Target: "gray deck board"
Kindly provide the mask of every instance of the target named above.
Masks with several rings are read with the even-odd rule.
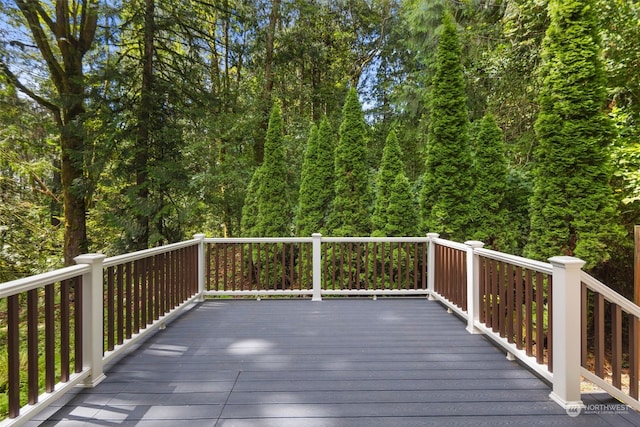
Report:
[[[439,304],[422,299],[382,299],[375,301],[368,299],[327,299],[321,303],[304,300],[216,300],[199,304],[157,333],[107,370],[107,379],[93,390],[82,389],[46,411],[27,425],[58,426],[174,426],[183,419],[192,427],[204,426],[217,427],[291,427],[462,426],[536,425],[579,426],[640,426],[640,415],[632,411],[614,414],[592,413],[571,417],[549,398],[549,386],[516,362],[507,360],[504,353],[481,336],[468,334],[463,323]],[[607,395],[583,395],[586,403],[616,403]]]

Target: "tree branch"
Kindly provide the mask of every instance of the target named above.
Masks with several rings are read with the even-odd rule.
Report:
[[[49,68],[53,82],[60,93],[64,92],[64,71],[55,57],[47,39],[46,35],[40,24],[40,18],[49,23],[48,25],[55,27],[55,25],[43,10],[38,7],[37,3],[32,0],[16,0],[16,3],[27,20],[35,42]]]
[[[82,4],[81,19],[79,39],[79,48],[82,55],[84,55],[89,49],[95,37],[97,26],[97,19],[98,15],[97,10],[97,0],[85,0]]]
[[[40,96],[25,86],[13,72],[8,68],[7,64],[0,60],[0,69],[13,85],[40,105],[45,108],[51,111],[58,126],[62,126],[62,122],[60,108],[56,105]]]

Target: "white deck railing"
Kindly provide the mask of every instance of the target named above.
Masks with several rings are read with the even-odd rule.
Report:
[[[508,356],[519,360],[552,384],[551,398],[567,409],[580,406],[580,375],[584,376],[627,404],[638,410],[638,356],[631,357],[631,385],[626,390],[618,384],[619,369],[611,380],[600,371],[592,372],[584,367],[586,332],[584,312],[586,290],[611,306],[614,313],[623,312],[632,318],[630,339],[636,347],[640,308],[581,271],[583,261],[568,257],[555,257],[544,263],[482,248],[482,242],[453,243],[431,232],[425,237],[403,238],[332,238],[315,234],[310,238],[219,239],[196,235],[194,240],[105,259],[103,255],[84,255],[76,259],[80,265],[0,285],[0,300],[13,307],[8,323],[19,321],[15,307],[19,296],[56,286],[68,279],[78,280],[82,304],[71,308],[81,313],[77,341],[82,343],[82,366],[67,379],[20,408],[15,406],[17,388],[13,388],[11,417],[0,422],[0,427],[23,424],[74,386],[94,387],[104,377],[103,364],[110,362],[128,346],[140,340],[178,314],[191,303],[210,297],[246,295],[259,296],[306,296],[317,302],[328,296],[365,296],[388,295],[425,296],[439,301],[466,321],[468,332],[485,334],[506,351]],[[619,347],[621,329],[613,329],[616,357],[623,358]],[[9,325],[11,341],[15,343],[18,325]],[[9,381],[16,383],[15,372],[11,371]],[[604,315],[596,319],[599,325],[604,322]],[[15,357],[9,362],[15,371]]]

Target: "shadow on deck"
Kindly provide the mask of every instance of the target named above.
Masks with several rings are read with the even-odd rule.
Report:
[[[82,389],[58,402],[26,425],[33,426],[172,426],[185,421],[190,427],[207,426],[350,427],[456,425],[565,425],[569,426],[640,425],[640,414],[619,404],[606,394],[583,395],[587,410],[575,418],[568,416],[565,410],[549,399],[550,387],[516,362],[507,360],[504,353],[480,335],[471,335],[465,329],[465,324],[437,303],[421,299],[351,299],[305,300],[215,300],[198,304],[106,370],[107,379],[94,389]]]

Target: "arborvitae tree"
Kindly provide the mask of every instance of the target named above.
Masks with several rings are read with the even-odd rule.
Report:
[[[608,150],[612,137],[612,125],[604,109],[606,99],[605,78],[601,55],[598,22],[594,0],[551,0],[549,4],[550,24],[543,43],[542,87],[539,98],[540,110],[535,127],[538,140],[533,171],[534,189],[531,205],[531,231],[525,255],[533,258],[544,259],[556,255],[567,255],[579,257],[586,261],[588,268],[609,258],[609,243],[620,236],[615,205],[609,183],[611,175]]]
[[[264,160],[260,170],[261,177],[258,188],[257,199],[258,215],[255,230],[260,237],[285,237],[291,235],[293,213],[289,197],[289,189],[287,181],[287,167],[285,157],[283,130],[283,124],[280,105],[277,101],[272,108],[264,148]]]
[[[297,212],[296,217],[296,235],[301,236],[305,236],[317,230],[311,230],[313,226],[311,225],[317,217],[317,212],[311,208],[315,191],[314,172],[317,154],[318,127],[312,123],[304,155],[301,173]]]
[[[326,221],[334,194],[334,151],[335,147],[333,131],[328,120],[325,116],[321,122],[319,130],[313,126],[309,139],[303,165],[301,180],[296,230],[298,236],[307,237],[313,233],[319,232],[325,233]]]
[[[262,179],[262,168],[258,167],[254,173],[247,188],[246,194],[242,208],[241,231],[242,236],[247,237],[260,237],[256,232],[255,226],[256,227],[258,216],[258,202],[257,195],[259,186]]]
[[[420,201],[423,224],[423,231],[438,232],[444,237],[460,240],[467,238],[467,228],[470,216],[469,200],[472,187],[472,159],[468,133],[469,121],[466,103],[465,86],[461,61],[461,49],[454,20],[449,12],[445,12],[443,20],[443,31],[438,44],[436,71],[432,84],[433,88],[428,139],[426,167]]]
[[[388,222],[388,217],[387,210],[393,186],[397,175],[405,171],[401,158],[402,155],[398,140],[394,131],[390,131],[387,137],[377,177],[377,182],[376,195],[372,220],[373,231],[372,235],[377,235],[384,234],[385,227]]]
[[[506,150],[503,135],[493,116],[489,114],[482,119],[476,140],[474,163],[474,173],[475,183],[471,198],[472,208],[471,233],[469,237],[482,241],[488,246],[494,249],[505,250],[506,243],[504,239],[505,223],[507,213],[504,206],[503,201],[507,188],[507,169]]]
[[[371,201],[368,176],[366,137],[366,125],[360,102],[355,88],[351,88],[347,96],[343,110],[343,118],[340,128],[340,137],[338,145],[335,151],[335,195],[331,220],[331,234],[338,236],[368,236],[371,230],[369,206]]]
[[[385,225],[384,230],[386,236],[396,237],[415,236],[418,232],[418,214],[417,205],[412,193],[409,181],[402,171],[395,178],[390,192],[389,201],[386,211],[387,221]]]

